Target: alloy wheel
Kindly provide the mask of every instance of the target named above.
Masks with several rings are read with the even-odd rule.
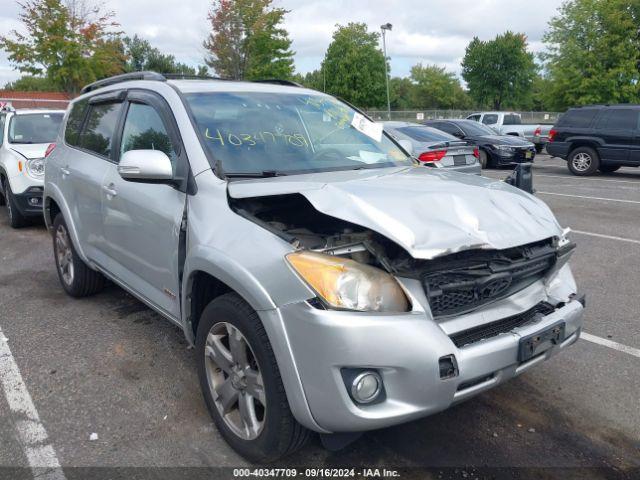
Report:
[[[572,164],[575,170],[581,172],[587,171],[590,168],[592,160],[591,156],[587,153],[581,152],[575,155],[572,160]]]
[[[56,231],[55,241],[56,249],[55,253],[56,255],[58,268],[62,279],[66,285],[70,285],[73,283],[74,275],[74,268],[73,255],[71,247],[71,243],[66,229],[63,225],[59,225]]]
[[[213,325],[208,334],[204,351],[206,371],[209,388],[217,410],[228,428],[236,435],[245,440],[252,440],[258,437],[264,428],[267,410],[264,384],[260,367],[247,339],[235,326],[226,322],[220,322]]]

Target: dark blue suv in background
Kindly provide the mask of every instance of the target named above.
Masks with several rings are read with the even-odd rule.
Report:
[[[598,170],[603,173],[611,173],[623,166],[640,167],[640,105],[600,105],[579,107],[570,109],[561,116],[550,132],[549,142],[546,147],[548,154],[567,160],[569,170],[575,175],[591,175]]]

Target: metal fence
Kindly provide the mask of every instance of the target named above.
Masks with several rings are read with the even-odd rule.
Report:
[[[431,119],[464,118],[480,110],[411,110],[409,111],[391,111],[391,120],[398,121],[409,121],[418,122]],[[561,113],[557,112],[546,112],[520,111],[519,114],[521,115],[523,123],[553,124]],[[370,110],[366,112],[375,120],[388,120],[388,112],[384,110]]]

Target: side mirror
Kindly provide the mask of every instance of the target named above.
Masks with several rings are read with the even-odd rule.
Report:
[[[156,183],[167,183],[173,180],[174,176],[171,161],[167,155],[163,152],[158,150],[131,150],[124,153],[121,158],[117,170],[120,176],[125,180],[132,181]]]
[[[398,141],[399,145],[410,155],[414,154],[413,153],[413,146],[412,142],[406,139],[402,139]]]

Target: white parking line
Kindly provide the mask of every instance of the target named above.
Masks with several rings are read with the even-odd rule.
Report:
[[[619,343],[584,332],[581,332],[580,337],[581,339],[613,349],[622,352],[629,354],[636,357],[640,358],[640,349],[633,348]]]
[[[639,176],[638,181],[624,180],[603,179],[599,178],[590,178],[578,177],[567,175],[564,176],[560,175],[552,175],[536,173],[534,171],[534,178],[538,177],[557,178],[575,180],[582,180],[602,182],[617,183],[627,183],[636,185],[640,187],[640,178]]]
[[[50,480],[65,480],[65,476],[52,445],[48,441],[48,435],[40,420],[39,416],[24,382],[8,344],[8,340],[0,328],[0,382],[10,409],[14,417],[14,426],[20,443],[35,478]]]
[[[596,233],[577,230],[571,229],[571,233],[575,233],[590,236],[606,239],[619,241],[632,243],[636,244],[640,244],[640,240],[633,239],[621,237],[602,234]]]
[[[558,196],[578,198],[594,200],[606,201],[635,204],[640,204],[640,201],[633,200],[615,199],[602,197],[598,197],[577,195],[557,193],[552,192],[536,191],[536,194],[541,194]]]

